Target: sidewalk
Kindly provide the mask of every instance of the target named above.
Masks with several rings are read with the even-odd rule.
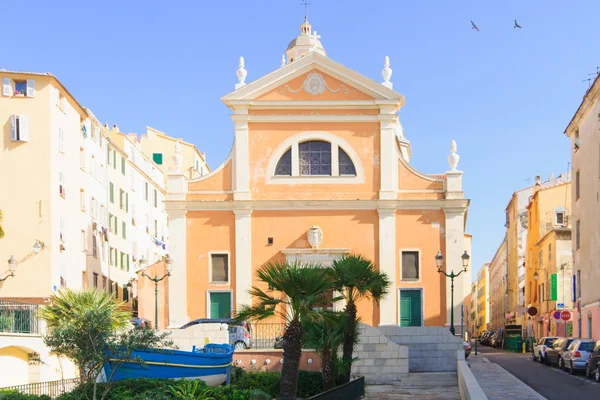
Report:
[[[481,354],[477,355],[471,354],[466,361],[479,384],[489,400],[503,400],[508,399],[531,400],[544,400],[546,399],[531,388],[499,365],[491,362]]]

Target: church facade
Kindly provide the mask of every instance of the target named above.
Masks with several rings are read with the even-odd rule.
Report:
[[[231,109],[235,133],[234,145],[228,158],[208,175],[193,179],[178,171],[181,161],[173,155],[174,172],[169,174],[166,208],[169,215],[171,240],[170,255],[174,261],[166,300],[170,327],[178,327],[193,319],[228,317],[239,305],[253,303],[248,291],[252,285],[268,288],[256,278],[256,270],[266,263],[277,261],[321,263],[325,269],[336,258],[352,253],[366,256],[391,278],[392,287],[379,305],[364,300],[358,307],[362,321],[371,325],[440,326],[449,324],[450,300],[450,281],[437,272],[435,256],[440,250],[444,256],[443,270],[458,272],[462,267],[461,255],[470,249],[470,241],[464,232],[469,201],[462,192],[462,172],[457,169],[456,143],[452,142],[447,173],[433,175],[421,173],[410,165],[412,148],[404,133],[398,115],[405,98],[393,89],[389,61],[386,56],[382,83],[376,82],[328,58],[319,38],[306,20],[301,26],[301,34],[289,44],[280,68],[250,83],[245,82],[244,60],[240,59],[237,89],[221,99]],[[462,299],[471,291],[471,270],[455,279],[455,316],[459,332]]]

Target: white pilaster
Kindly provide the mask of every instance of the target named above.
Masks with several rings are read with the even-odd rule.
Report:
[[[236,299],[236,303],[234,307],[236,310],[238,305],[251,305],[252,303],[250,294],[247,292],[250,290],[252,281],[251,256],[251,216],[252,210],[248,209],[233,210],[235,215],[235,247],[236,253],[235,260],[236,288],[235,286]]]
[[[452,271],[457,275],[463,268],[461,255],[464,253],[464,216],[466,211],[466,207],[456,207],[454,208],[444,208],[445,218],[445,240],[446,250],[444,256],[445,266],[445,270],[449,275]],[[463,272],[459,277],[454,279],[454,324],[457,334],[460,330],[460,326],[461,306],[464,300],[464,286],[468,280],[466,275],[471,274],[471,266],[469,265],[467,272]],[[446,280],[446,303],[447,319],[446,326],[450,326],[451,314],[451,281],[448,277]]]
[[[234,188],[233,192],[234,200],[250,200],[249,183],[249,151],[248,114],[248,108],[240,106],[235,108],[235,114],[231,116],[235,124],[234,160],[234,171],[233,178]]]
[[[169,328],[178,328],[189,321],[187,313],[187,288],[186,284],[187,280],[186,251],[186,216],[187,210],[166,209],[169,219],[169,227],[170,243],[169,254],[173,261],[171,275],[168,280],[169,290],[169,297],[168,301],[169,311]]]
[[[395,106],[381,106],[378,116],[380,123],[380,188],[379,199],[396,199],[398,187],[398,167],[394,128],[396,119]]]
[[[379,265],[380,271],[386,273],[389,279],[393,282],[387,294],[380,300],[380,325],[398,325],[397,316],[397,305],[398,301],[397,296],[397,291],[395,286],[396,254],[395,223],[396,224],[395,216],[396,210],[392,208],[378,208],[379,218]]]

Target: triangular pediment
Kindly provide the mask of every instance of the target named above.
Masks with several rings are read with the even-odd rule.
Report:
[[[310,53],[305,56],[230,93],[221,99],[227,104],[236,101],[268,101],[311,100],[321,101],[342,100],[392,100],[403,104],[404,100],[402,95],[389,88],[384,86],[345,66],[317,53]]]

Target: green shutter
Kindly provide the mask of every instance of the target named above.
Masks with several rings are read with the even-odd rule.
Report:
[[[109,230],[111,230],[112,229],[113,215],[109,213]]]
[[[111,181],[109,184],[110,192],[110,202],[114,204],[114,185]]]
[[[153,160],[156,164],[161,165],[163,164],[163,154],[161,153],[153,153]]]
[[[114,233],[115,235],[118,234],[118,219],[115,215],[114,220],[115,220],[114,227]]]
[[[400,295],[400,326],[421,326],[421,290],[401,290]]]
[[[126,254],[126,260],[127,270],[129,273],[130,269],[130,258],[129,254]]]
[[[126,222],[124,221],[122,221],[122,235],[123,239],[126,239]]]
[[[116,150],[113,150],[113,169],[116,169]]]
[[[230,318],[231,314],[231,298],[229,292],[224,292],[222,293],[210,293],[210,318]]]
[[[123,208],[123,191],[124,190],[120,189],[119,194],[119,206],[122,211]]]
[[[122,251],[120,253],[120,269],[123,269],[124,264],[123,261],[123,255],[124,255]]]
[[[112,265],[113,263],[113,248],[111,247],[109,247],[109,264]]]
[[[126,212],[128,212],[128,193],[125,193],[126,199]]]
[[[123,156],[121,159],[121,171],[123,175],[125,175],[126,163],[125,159]]]

